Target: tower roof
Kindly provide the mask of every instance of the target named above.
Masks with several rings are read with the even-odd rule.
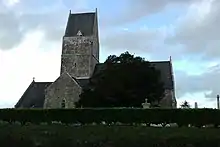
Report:
[[[93,35],[94,32],[93,31],[95,20],[95,18],[96,12],[83,13],[79,13],[71,14],[71,12],[70,12],[66,28],[65,35],[63,36],[68,37],[78,36],[77,35],[77,34],[79,31],[81,32],[83,36],[88,36]]]

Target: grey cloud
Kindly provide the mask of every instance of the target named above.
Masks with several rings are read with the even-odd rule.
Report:
[[[132,51],[139,50],[141,50],[146,51],[146,50],[150,51],[152,45],[154,45],[154,43],[160,36],[161,35],[157,33],[157,30],[142,30],[132,31],[120,30],[122,31],[112,32],[109,35],[108,33],[104,36],[101,39],[101,43],[103,47],[108,49],[111,50],[117,50],[124,49]]]
[[[220,22],[220,1],[216,0],[211,2],[210,3],[210,8],[199,8],[201,9],[199,14],[195,15],[191,14],[190,17],[187,17],[181,21],[175,30],[175,35],[171,36],[166,39],[166,43],[174,45],[178,44],[182,44],[185,48],[185,53],[189,53],[199,55],[203,55],[205,59],[215,58],[215,59],[219,57],[220,55],[220,28],[219,30]],[[194,13],[196,14],[196,12],[194,9]],[[207,0],[207,4],[208,6],[208,2]]]
[[[197,1],[199,0],[127,0],[125,5],[123,5],[123,7],[120,13],[117,17],[118,18],[112,17],[112,19],[106,20],[106,24],[113,25],[118,25],[122,24],[129,23],[136,21],[141,18],[146,16],[160,12],[164,10],[170,6],[177,5],[175,6],[180,6],[182,7],[187,6],[193,2]]]
[[[0,7],[6,10],[2,12],[0,11],[0,49],[6,50],[15,47],[20,44],[22,40],[27,33],[36,29],[41,29],[45,34],[45,42],[55,41],[59,41],[61,39],[64,32],[64,27],[66,24],[70,8],[74,11],[79,11],[81,7],[83,9],[87,8],[83,6],[83,4],[87,5],[80,0],[76,0],[71,4],[76,4],[67,8],[66,4],[71,0],[49,0],[46,2],[43,0],[39,0],[37,4],[34,0],[24,0],[17,5],[12,8],[7,8],[4,4],[0,2]]]
[[[190,8],[191,12],[187,13],[187,17],[184,16],[179,18],[175,23],[170,26],[167,26],[167,32],[175,32],[172,34],[167,33],[165,37],[161,35],[163,32],[159,30],[156,35],[148,30],[143,32],[139,31],[134,32],[130,33],[131,32],[116,33],[104,38],[103,41],[103,46],[106,46],[110,49],[125,48],[129,50],[137,49],[142,50],[140,47],[144,48],[144,50],[149,51],[149,48],[153,48],[150,53],[162,55],[163,56],[167,56],[167,54],[180,58],[182,58],[180,54],[184,55],[193,56],[198,56],[205,60],[214,60],[219,59],[220,51],[220,28],[219,30],[220,22],[220,1],[218,0],[209,1],[203,0],[160,0],[160,3],[156,0],[137,0],[135,1],[129,0],[127,8],[125,5],[125,13],[121,15],[116,19],[113,22],[115,21],[119,23],[133,22],[138,19],[144,16],[149,15],[161,11],[167,7],[175,5],[184,6],[184,4]],[[156,44],[151,40],[155,40],[156,38],[158,42]],[[163,55],[160,50],[163,49]],[[192,5],[194,5],[194,9],[192,9]],[[210,2],[210,8],[208,7]]]
[[[19,43],[24,35],[24,34],[20,29],[20,25],[18,24],[19,20],[13,13],[9,12],[9,13],[2,14],[1,12],[0,17],[0,43],[0,48],[2,49],[6,49],[14,47],[17,43],[18,41]]]
[[[153,29],[153,28],[149,29],[145,28],[139,28],[141,29],[131,31],[129,30],[123,30],[115,32],[109,32],[111,33],[106,32],[105,34],[101,35],[101,47],[109,51],[127,50],[131,52],[142,53],[150,55],[152,59],[161,60],[165,60],[169,59],[170,56],[173,56],[174,60],[179,60],[184,58],[184,56],[183,52],[180,47],[176,46],[169,46],[163,43],[165,38],[169,33],[163,30],[165,29],[161,28],[157,28]]]
[[[24,15],[20,18],[21,22],[20,25],[24,28],[29,29],[27,30],[35,29],[39,29],[44,31],[45,33],[45,39],[48,41],[54,41],[59,40],[62,38],[67,20],[69,11],[63,11],[61,14],[61,12],[42,14],[28,14]]]
[[[8,13],[1,13],[0,16],[0,21],[4,23],[0,23],[0,49],[10,49],[18,45],[21,41],[27,32],[28,32],[35,29],[41,29],[46,32],[45,33],[47,37],[46,39],[49,41],[52,39],[52,40],[56,40],[62,37],[63,30],[62,25],[63,27],[65,22],[63,18],[67,19],[67,15],[65,18],[65,15],[61,17],[57,14],[40,15],[36,14],[24,14],[20,16],[16,16],[16,14],[12,12]],[[58,18],[61,21],[57,21]],[[52,16],[55,15],[56,17]]]
[[[220,63],[219,65],[211,67],[204,73],[200,75],[187,75],[185,72],[181,71],[175,71],[175,75],[176,87],[177,96],[180,97],[187,93],[193,93],[198,92],[211,91],[211,93],[204,93],[204,96],[210,100],[215,100],[217,94],[220,94],[220,90],[218,81],[215,81],[219,79],[220,79]]]

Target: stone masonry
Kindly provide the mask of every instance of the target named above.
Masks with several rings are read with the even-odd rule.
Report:
[[[79,96],[82,90],[78,83],[66,72],[63,72],[59,78],[56,81],[46,88],[46,92],[45,96],[46,98],[44,104],[44,108],[61,108],[62,101],[65,100],[66,103],[66,107],[64,108],[74,108],[75,106],[75,102],[79,100]]]
[[[165,90],[165,94],[163,98],[159,103],[160,106],[164,108],[172,108],[177,106],[175,106],[176,104],[174,94],[172,90]]]
[[[60,108],[62,100],[65,99],[66,104],[68,109],[69,108],[73,108],[74,107],[74,103],[79,100],[79,96],[82,90],[75,80],[75,79],[86,78],[88,79],[93,73],[95,66],[98,62],[97,57],[96,59],[97,53],[98,53],[94,47],[97,43],[97,39],[93,36],[78,36],[76,37],[64,37],[63,40],[63,48],[61,58],[61,73],[60,71],[61,76],[50,86],[46,89],[45,93],[45,101],[44,108]]]
[[[73,77],[90,77],[93,72],[94,68],[95,65],[92,65],[92,59],[94,58],[92,53],[93,51],[93,37],[89,37],[79,36],[77,37],[64,37],[63,40],[63,48],[61,60],[61,75],[65,70]]]

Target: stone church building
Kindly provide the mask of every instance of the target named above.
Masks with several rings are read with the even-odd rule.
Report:
[[[72,14],[70,11],[64,36],[63,35],[62,48],[61,63],[60,76],[53,82],[37,82],[33,80],[15,106],[15,108],[74,108],[74,103],[79,100],[79,96],[83,88],[87,86],[89,82],[89,78],[94,74],[100,72],[103,68],[103,64],[99,62],[99,40],[97,10],[95,12],[87,13],[80,13]],[[160,105],[163,107],[175,108],[176,104],[174,84],[174,79],[172,69],[172,60],[168,61],[151,62],[157,69],[161,71],[161,78],[165,85],[165,97],[161,100]]]

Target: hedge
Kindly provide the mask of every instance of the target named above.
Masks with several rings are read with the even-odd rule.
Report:
[[[86,124],[96,123],[99,124],[103,122],[103,121],[109,124],[115,123],[119,122],[123,124],[138,124],[142,123],[151,124],[149,123],[156,124],[163,124],[176,123],[180,126],[186,126],[189,124],[199,127],[206,125],[212,124],[216,126],[220,125],[220,110],[214,109],[136,109],[132,108],[116,109],[108,109],[103,109],[0,109],[0,120],[5,121],[12,123],[17,121],[23,123],[29,122],[32,123],[39,123],[44,122],[51,123],[55,121],[61,122],[67,124],[71,124],[75,123]]]
[[[97,125],[93,126],[89,125],[85,126],[74,127],[62,125],[33,125],[31,124],[23,126],[15,125],[5,125],[0,125],[0,141],[1,147],[125,147],[123,146],[130,147],[220,147],[220,129],[206,128],[202,129],[194,128],[157,128],[153,127],[133,126],[111,126]]]

